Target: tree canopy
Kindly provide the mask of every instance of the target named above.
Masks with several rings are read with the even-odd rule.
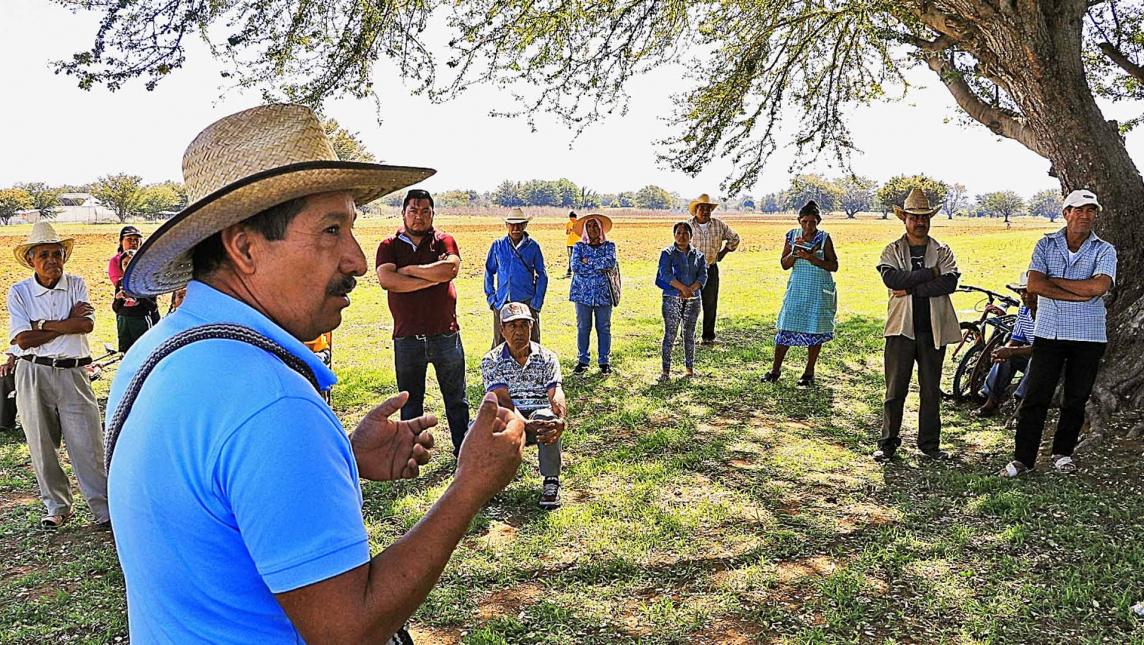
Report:
[[[677,64],[689,79],[675,98],[674,135],[659,143],[659,158],[673,169],[695,175],[718,156],[733,167],[722,191],[731,196],[749,190],[780,143],[783,115],[799,114],[792,141],[802,163],[825,155],[844,163],[855,146],[846,119],[848,108],[888,98],[909,85],[904,74],[913,67],[927,67],[949,92],[964,118],[1019,143],[1045,160],[1065,191],[1086,187],[1098,193],[1105,208],[1096,226],[1116,246],[1128,277],[1144,269],[1144,237],[1136,211],[1144,199],[1144,182],[1121,137],[1141,119],[1110,123],[1096,103],[1097,94],[1111,100],[1141,97],[1144,78],[1144,0],[523,0],[395,0],[388,2],[285,0],[55,0],[65,5],[102,14],[93,46],[57,64],[57,71],[75,76],[82,88],[103,84],[113,89],[141,77],[150,88],[185,62],[185,38],[195,35],[206,39],[236,85],[261,88],[267,99],[281,98],[316,105],[332,95],[373,95],[372,65],[386,57],[417,90],[443,101],[477,83],[497,84],[517,93],[518,116],[550,111],[576,131],[628,106],[627,84],[635,75]],[[1144,352],[1139,303],[1144,302],[1144,280],[1119,280],[1111,301],[1109,361]],[[1144,382],[1126,369],[1105,369],[1092,398],[1099,415],[1144,407]],[[431,53],[429,24],[436,13],[449,42],[441,61]]]
[[[1038,57],[1044,30],[1076,34],[1075,55],[1100,95],[1113,100],[1144,97],[1142,6],[1141,0],[1076,0],[1038,3],[944,0],[937,2],[892,2],[888,0],[580,1],[473,0],[465,2],[426,0],[364,3],[353,0],[236,0],[226,3],[155,0],[55,0],[67,6],[103,14],[93,46],[55,64],[57,70],[74,76],[85,89],[100,84],[116,89],[139,77],[151,88],[185,63],[186,38],[204,37],[225,67],[224,75],[240,87],[259,87],[266,97],[318,105],[333,95],[369,96],[373,91],[372,64],[388,58],[416,90],[443,101],[475,83],[494,82],[517,91],[521,115],[549,111],[577,130],[628,105],[627,82],[636,75],[664,65],[684,64],[693,83],[679,95],[673,121],[680,132],[662,143],[661,158],[675,168],[696,174],[716,155],[731,159],[735,169],[726,190],[734,195],[752,183],[775,148],[785,107],[801,115],[793,143],[811,158],[825,152],[843,160],[854,146],[845,118],[847,107],[883,99],[907,85],[904,71],[922,64],[936,72],[967,116],[1047,157],[1046,151],[1029,127],[1029,120],[1045,119],[1026,98],[1013,65],[1029,65],[1010,56],[1011,34],[1029,36],[1029,56]],[[428,29],[433,18],[444,24],[450,39],[444,55],[433,55]],[[1001,25],[1013,33],[993,33]]]
[[[0,222],[6,225],[21,211],[32,209],[34,203],[31,195],[25,190],[21,188],[9,188],[5,189],[0,189]]]

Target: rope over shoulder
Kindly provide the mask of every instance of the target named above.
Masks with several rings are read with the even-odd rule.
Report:
[[[162,360],[175,351],[192,343],[204,340],[218,339],[239,341],[255,346],[276,356],[293,370],[305,378],[318,391],[319,385],[311,369],[304,361],[265,336],[245,326],[230,324],[208,324],[188,329],[169,338],[162,343],[150,354],[128,385],[106,429],[104,438],[105,458],[105,470],[109,473],[113,453],[125,421],[147,377]]]

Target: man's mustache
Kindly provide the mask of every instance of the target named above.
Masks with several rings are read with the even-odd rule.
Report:
[[[327,296],[345,296],[356,287],[356,279],[352,276],[344,276],[334,280],[327,288]]]

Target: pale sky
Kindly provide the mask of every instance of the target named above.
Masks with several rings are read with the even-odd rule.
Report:
[[[200,130],[218,118],[260,103],[257,93],[220,95],[219,67],[196,39],[186,64],[149,93],[137,82],[113,94],[104,89],[78,90],[74,78],[53,74],[48,63],[91,46],[97,23],[94,14],[75,15],[45,0],[3,0],[0,6],[0,87],[5,88],[0,135],[0,188],[22,181],[42,181],[53,184],[90,182],[101,175],[123,172],[141,175],[146,182],[180,179],[183,149]],[[327,104],[326,113],[360,135],[369,150],[389,163],[435,167],[439,172],[423,185],[431,190],[462,188],[490,191],[502,180],[566,178],[604,194],[655,184],[689,197],[705,191],[715,195],[730,166],[717,160],[695,179],[657,166],[652,142],[671,134],[661,118],[671,113],[671,94],[683,88],[680,70],[662,70],[632,82],[629,112],[589,128],[569,149],[573,134],[555,119],[537,117],[538,132],[533,133],[524,119],[490,118],[489,110],[512,108],[510,93],[482,87],[444,105],[433,105],[426,98],[413,96],[382,59],[374,76],[381,98],[381,125],[372,100],[343,100]],[[912,92],[906,101],[861,108],[852,115],[851,128],[860,153],[852,158],[854,171],[882,181],[896,174],[922,172],[946,181],[965,183],[972,194],[1012,188],[1027,197],[1038,189],[1059,187],[1046,173],[1049,164],[1020,145],[991,135],[983,126],[961,126],[949,94],[930,71],[918,69],[911,82],[927,86]],[[750,195],[782,190],[789,184],[791,155],[780,148]],[[1107,118],[1126,119],[1144,110],[1139,103],[1104,106]],[[1138,164],[1144,163],[1144,132],[1130,133],[1127,148]],[[822,165],[794,171],[839,175],[842,171]]]

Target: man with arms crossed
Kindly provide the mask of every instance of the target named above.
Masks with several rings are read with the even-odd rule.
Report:
[[[1028,274],[1028,291],[1038,297],[1033,346],[1026,381],[1025,396],[1017,412],[1014,458],[999,473],[1004,477],[1017,477],[1035,466],[1048,408],[1060,377],[1064,375],[1063,393],[1059,420],[1053,442],[1051,460],[1055,471],[1072,474],[1077,468],[1072,458],[1085,418],[1085,410],[1107,342],[1104,296],[1112,286],[1116,277],[1117,254],[1114,246],[1098,237],[1092,229],[1101,207],[1093,191],[1077,190],[1067,195],[1063,207],[1066,227],[1042,238],[1034,248]]]
[[[413,189],[406,195],[403,207],[403,227],[380,243],[376,255],[377,273],[380,285],[388,292],[388,305],[394,321],[393,332],[397,387],[410,395],[400,412],[403,421],[422,416],[427,368],[432,363],[441,390],[455,454],[459,452],[469,421],[469,405],[466,397],[464,352],[456,314],[457,293],[453,283],[461,264],[457,243],[451,235],[433,228],[434,202],[428,191]]]

